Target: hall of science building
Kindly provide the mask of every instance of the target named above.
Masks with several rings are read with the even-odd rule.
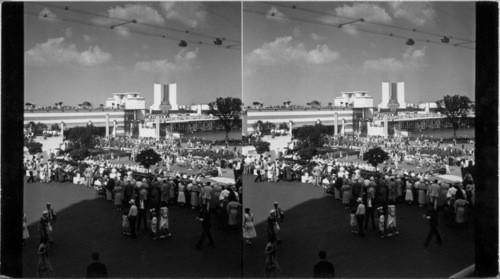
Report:
[[[100,107],[88,107],[38,108],[25,108],[24,113],[24,123],[43,123],[49,126],[56,124],[62,126],[64,129],[91,124],[97,127],[106,127],[106,134],[117,136],[130,135],[132,130],[132,126],[138,123],[142,123],[144,127],[153,125],[156,118],[160,118],[163,125],[169,125],[172,132],[190,132],[212,130],[221,128],[215,123],[215,119],[205,114],[209,108],[207,104],[189,105],[179,105],[177,102],[177,84],[173,83],[171,84],[154,84],[154,102],[147,111],[145,98],[137,92],[113,93],[113,97],[107,98],[104,106]]]

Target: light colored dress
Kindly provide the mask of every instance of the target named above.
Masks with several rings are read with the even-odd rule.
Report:
[[[256,231],[253,222],[253,214],[251,213],[249,214],[245,213],[244,216],[244,222],[243,237],[247,239],[255,238],[256,236]]]
[[[186,199],[184,190],[185,188],[184,184],[180,183],[179,184],[179,189],[177,201],[178,203],[182,203],[184,204],[186,203]]]
[[[397,227],[396,222],[396,209],[394,205],[389,205],[387,209],[388,210],[387,219],[387,228],[395,228]]]
[[[27,226],[26,214],[24,214],[23,219],[23,240],[26,239],[28,239],[30,237],[29,232]]]
[[[123,187],[120,185],[116,185],[113,190],[115,194],[114,203],[117,207],[118,206],[122,205],[123,193]]]
[[[344,205],[348,205],[350,203],[351,195],[351,189],[349,185],[348,184],[344,184],[341,189],[342,195],[342,202]]]

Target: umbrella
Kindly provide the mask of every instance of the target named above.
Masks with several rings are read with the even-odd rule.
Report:
[[[462,182],[462,178],[460,176],[452,175],[438,175],[435,177],[439,177],[437,178],[452,182]]]

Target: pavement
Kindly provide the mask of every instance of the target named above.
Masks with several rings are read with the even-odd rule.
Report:
[[[53,276],[60,278],[86,277],[86,267],[91,261],[91,253],[95,251],[100,253],[102,262],[107,265],[109,277],[122,278],[167,277],[186,277],[190,278],[201,277],[241,277],[241,235],[239,231],[218,231],[215,215],[212,219],[212,232],[216,247],[208,247],[208,240],[202,250],[196,250],[195,245],[202,233],[201,224],[194,219],[199,212],[186,207],[170,206],[170,225],[172,237],[163,241],[154,241],[149,234],[141,231],[135,240],[122,235],[121,222],[122,211],[116,211],[114,205],[102,196],[96,196],[94,189],[68,183],[27,183],[25,177],[24,194],[24,207],[28,222],[28,228],[31,236],[25,243],[23,249],[23,277],[31,278],[36,276],[38,256],[39,235],[37,230],[38,222],[46,202],[51,202],[58,215],[57,222],[54,227],[53,236],[55,243],[51,247],[50,257],[54,271]]]
[[[366,237],[362,238],[350,233],[349,214],[339,200],[335,200],[333,196],[325,194],[322,188],[297,182],[255,183],[253,175],[244,175],[244,182],[245,207],[249,207],[254,214],[257,237],[252,246],[245,246],[243,252],[243,277],[264,277],[264,250],[266,243],[265,222],[274,201],[278,201],[280,206],[285,212],[285,218],[281,226],[282,244],[278,247],[277,258],[282,271],[278,277],[312,277],[313,267],[318,259],[318,252],[324,249],[327,253],[327,259],[334,264],[337,277],[448,277],[474,263],[474,228],[472,224],[464,228],[444,228],[443,216],[440,216],[439,231],[444,243],[439,245],[433,240],[427,248],[422,245],[429,230],[429,223],[423,216],[425,209],[415,206],[397,205],[397,223],[400,235],[396,237],[381,239],[377,236],[377,232],[370,227],[366,232]]]

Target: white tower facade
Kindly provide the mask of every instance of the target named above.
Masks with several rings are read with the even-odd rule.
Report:
[[[174,110],[178,110],[177,95],[177,86],[176,82],[171,84],[154,84],[154,102],[150,109],[153,110],[162,110],[162,106],[170,106],[170,109]]]
[[[407,105],[405,101],[405,83],[403,82],[389,83],[391,82],[382,82],[382,102],[377,106],[383,109],[387,109],[395,107],[402,109],[407,108]]]

